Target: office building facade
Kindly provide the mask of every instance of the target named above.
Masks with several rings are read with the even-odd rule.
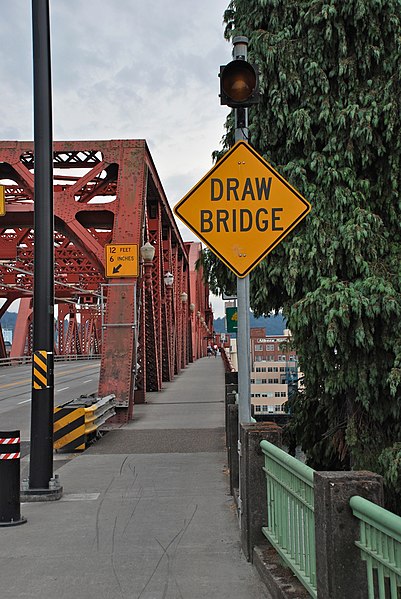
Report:
[[[294,385],[298,386],[299,373],[298,368],[298,360],[295,352],[291,345],[291,335],[288,329],[284,330],[284,334],[277,336],[267,336],[264,328],[250,328],[251,375],[251,401],[255,415],[282,414],[286,412],[288,408],[287,404],[290,392]]]

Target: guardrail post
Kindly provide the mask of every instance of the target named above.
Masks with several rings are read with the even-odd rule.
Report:
[[[360,551],[355,545],[355,541],[359,538],[359,520],[353,516],[349,503],[350,498],[355,495],[363,497],[379,505],[383,505],[383,480],[381,476],[367,471],[353,471],[349,472],[314,472],[315,523],[317,591],[318,599],[366,599],[368,595],[366,569],[365,563],[361,560]]]
[[[26,519],[20,515],[20,430],[6,432],[0,431],[0,526],[12,526],[25,523]]]
[[[282,443],[282,429],[274,423],[268,422],[258,422],[240,424],[241,448],[241,469],[240,473],[241,505],[242,510],[241,519],[241,542],[243,551],[248,561],[252,561],[253,549],[256,545],[266,544],[266,540],[262,532],[262,527],[267,525],[267,491],[265,474],[263,470],[264,462],[264,456],[260,447],[260,441],[266,440],[280,447]]]

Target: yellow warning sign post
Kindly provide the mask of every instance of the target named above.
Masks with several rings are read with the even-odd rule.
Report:
[[[138,244],[107,244],[105,247],[105,273],[107,278],[119,277],[139,277],[139,263]]]
[[[275,248],[307,214],[311,208],[310,204],[245,141],[240,140],[233,147],[186,195],[174,208],[175,214],[239,277],[245,277],[270,251]]]

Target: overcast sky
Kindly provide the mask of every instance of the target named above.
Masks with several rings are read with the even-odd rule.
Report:
[[[219,105],[218,65],[231,61],[231,45],[224,40],[223,14],[229,0],[154,0],[145,2],[136,0],[50,0],[53,92],[53,124],[55,140],[146,139],[170,204],[174,206],[185,194],[212,166],[211,153],[220,147],[228,109]],[[0,140],[25,140],[33,138],[32,96],[32,30],[31,0],[1,0],[2,21],[0,73],[1,81],[0,124]],[[195,240],[194,234],[177,222],[184,240]],[[216,316],[223,315],[222,301],[212,300]]]

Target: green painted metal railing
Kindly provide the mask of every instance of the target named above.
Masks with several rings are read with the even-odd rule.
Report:
[[[359,496],[353,496],[349,502],[354,515],[360,520],[360,540],[355,543],[360,548],[362,559],[366,561],[368,590],[368,599],[399,599],[401,595],[401,518],[394,514]]]
[[[265,457],[265,463],[264,470],[266,474],[267,490],[267,507],[268,525],[262,529],[264,534],[285,562],[292,570],[313,598],[317,598],[316,579],[316,561],[314,507],[313,470],[309,467],[272,444],[263,440],[260,445]]]

